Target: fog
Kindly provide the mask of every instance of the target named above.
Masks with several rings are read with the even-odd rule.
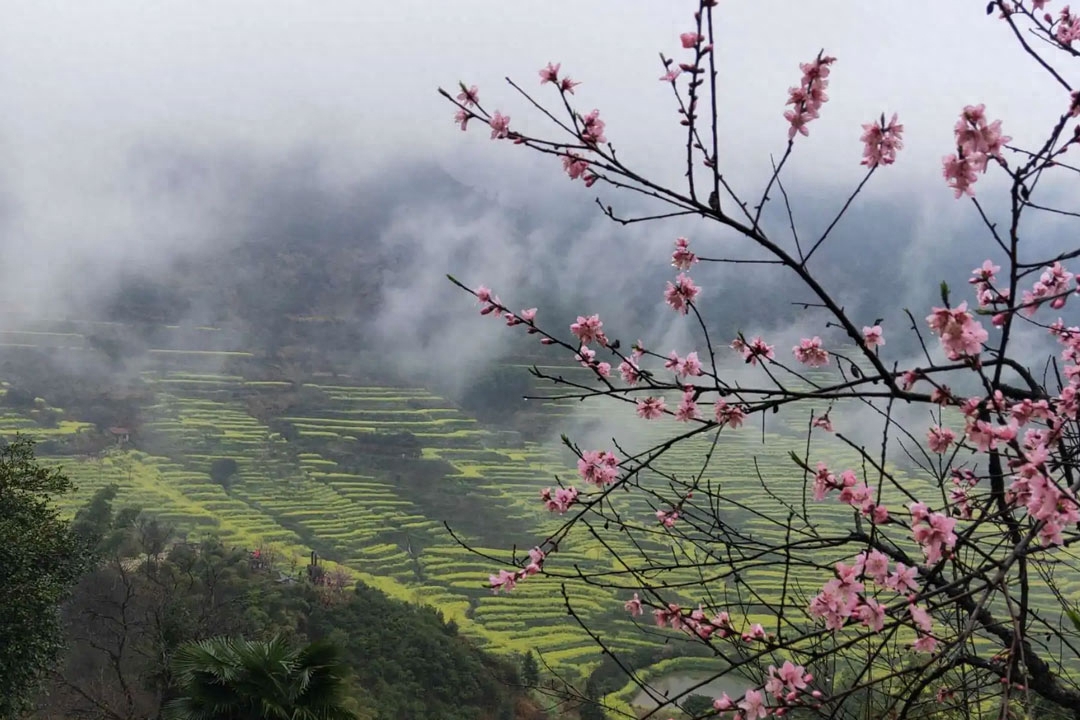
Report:
[[[364,341],[352,365],[384,365],[450,392],[460,392],[492,362],[523,347],[506,342],[510,330],[486,317],[444,275],[494,288],[511,307],[540,306],[540,320],[563,332],[578,313],[601,313],[611,336],[684,353],[702,344],[694,328],[662,306],[672,240],[684,234],[704,256],[761,257],[741,238],[698,217],[622,227],[602,217],[594,198],[626,215],[656,209],[632,195],[569,182],[554,159],[490,140],[478,123],[463,134],[452,123],[453,108],[435,93],[462,80],[479,85],[486,107],[502,109],[523,132],[548,133],[544,118],[502,80],[508,74],[539,98],[556,99],[535,73],[550,60],[582,83],[574,97],[582,110],[600,107],[611,139],[628,165],[664,182],[681,183],[684,139],[656,52],[679,57],[678,34],[690,26],[688,5],[639,1],[533,5],[471,0],[442,5],[412,1],[221,3],[212,10],[177,2],[15,3],[0,30],[0,87],[8,106],[0,121],[0,176],[1,329],[33,329],[49,318],[104,320],[121,287],[134,278],[188,292],[174,324],[228,328],[235,350],[251,344],[251,320],[222,315],[222,300],[237,288],[277,290],[249,261],[261,243],[301,256],[335,248],[332,266],[306,280],[325,314],[362,324]],[[952,150],[952,127],[961,106],[982,101],[1020,145],[1033,144],[1068,99],[1015,45],[1005,25],[972,5],[919,2],[886,5],[771,1],[720,8],[716,51],[723,94],[719,107],[722,170],[747,200],[757,199],[773,158],[785,148],[784,98],[804,62],[823,49],[838,57],[822,116],[798,143],[784,179],[804,239],[822,232],[862,177],[860,124],[896,110],[907,129],[899,163],[880,170],[814,261],[813,268],[859,325],[884,317],[892,362],[915,357],[902,308],[924,317],[942,279],[964,300],[967,272],[997,251],[971,204],[953,199],[940,174],[940,157]],[[735,331],[766,334],[784,354],[800,334],[828,334],[823,315],[792,303],[815,301],[777,267],[713,265],[696,269],[703,304],[726,346]],[[1034,243],[1050,250],[1066,238],[1064,222],[1051,216],[1028,226]],[[765,228],[789,248],[788,221],[774,197]],[[257,318],[297,311],[267,302],[251,311]],[[1000,180],[980,179],[980,196],[1003,192]],[[365,295],[350,301],[349,275]],[[1042,191],[1069,201],[1051,181]]]

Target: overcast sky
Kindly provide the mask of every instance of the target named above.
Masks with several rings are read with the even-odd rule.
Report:
[[[127,262],[159,262],[186,247],[227,240],[230,198],[240,193],[233,176],[208,174],[191,183],[163,177],[152,159],[173,152],[208,158],[239,158],[260,172],[272,173],[300,152],[320,157],[328,192],[377,177],[389,167],[434,161],[470,184],[501,191],[567,188],[556,163],[505,143],[491,143],[480,127],[463,135],[452,123],[453,109],[434,92],[462,80],[479,85],[487,107],[510,115],[514,126],[540,132],[543,124],[501,79],[509,74],[542,98],[553,99],[551,86],[538,87],[537,69],[552,60],[581,82],[576,98],[582,110],[600,108],[610,138],[628,163],[677,180],[680,134],[669,88],[659,82],[658,51],[680,58],[679,33],[691,29],[692,3],[673,0],[552,0],[544,3],[483,0],[356,0],[213,2],[17,0],[6,4],[0,31],[0,161],[0,231],[3,235],[4,285],[27,303],[43,302],[63,265],[65,284]],[[794,191],[851,187],[860,177],[859,125],[883,112],[900,112],[907,146],[897,165],[886,169],[871,191],[885,197],[913,192],[935,207],[954,207],[940,174],[940,157],[952,148],[952,123],[963,104],[983,101],[1014,138],[1033,141],[1068,101],[1017,48],[1004,23],[984,14],[982,0],[875,2],[840,0],[724,0],[718,12],[723,167],[739,188],[751,189],[786,140],[783,113],[787,88],[799,81],[799,64],[823,49],[837,57],[827,103],[792,165]]]

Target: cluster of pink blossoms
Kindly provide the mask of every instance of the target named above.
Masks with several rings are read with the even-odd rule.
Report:
[[[701,415],[696,403],[696,392],[692,386],[687,386],[684,391],[681,401],[675,412],[675,418],[682,422],[689,422],[692,420],[700,419]]]
[[[1069,5],[1065,5],[1059,12],[1058,20],[1054,24],[1054,37],[1058,42],[1067,47],[1071,46],[1073,42],[1080,39],[1080,16],[1072,13]]]
[[[741,633],[737,632],[727,611],[716,613],[710,618],[701,605],[695,610],[685,614],[683,607],[671,602],[666,607],[656,608],[652,612],[657,627],[669,627],[674,630],[684,632],[702,639],[716,638],[736,640],[747,643],[774,639],[772,635],[766,632],[761,624],[755,623]],[[632,600],[625,603],[624,608],[634,616],[643,614],[642,604],[636,592]]]
[[[688,314],[691,304],[701,290],[685,272],[699,259],[689,249],[689,244],[686,238],[681,237],[676,240],[676,247],[672,257],[672,265],[681,270],[674,283],[670,281],[667,284],[665,292],[665,300],[670,307],[681,314]]]
[[[781,718],[788,714],[790,710],[804,704],[807,694],[815,705],[823,697],[820,691],[810,689],[808,684],[814,680],[813,675],[807,672],[805,667],[786,661],[780,668],[770,665],[768,669],[768,678],[762,690],[750,689],[745,692],[741,700],[737,702],[724,693],[713,701],[713,708],[718,712],[717,717],[733,720],[758,720],[771,716]],[[766,695],[771,695],[774,704],[770,704]]]
[[[804,338],[800,340],[800,344],[792,349],[795,357],[800,363],[813,367],[820,367],[829,364],[829,357],[828,353],[822,346],[822,342],[820,338],[816,336],[812,338]]]
[[[1010,420],[1009,425],[1015,432],[1036,420],[1045,421],[1046,427],[1028,427],[1024,434],[1019,457],[1010,459],[1009,466],[1016,476],[1005,493],[1009,502],[1024,508],[1030,516],[1041,523],[1039,534],[1043,545],[1058,545],[1063,543],[1062,530],[1080,522],[1080,513],[1077,498],[1070,488],[1062,488],[1047,475],[1052,449],[1059,443],[1066,426],[1066,419],[1075,419],[1080,411],[1080,372],[1076,363],[1080,356],[1080,328],[1065,328],[1059,320],[1050,329],[1065,347],[1061,357],[1068,363],[1064,370],[1068,383],[1052,402],[1025,399],[1009,408]]]
[[[717,712],[717,717],[726,719],[730,716],[731,720],[756,720],[773,715],[778,718],[786,715],[790,709],[803,704],[802,696],[808,693],[815,701],[823,697],[819,690],[808,691],[808,683],[814,679],[802,666],[793,665],[789,660],[780,669],[769,665],[769,678],[762,690],[754,689],[747,690],[739,701],[732,700],[726,692],[714,700],[713,707]],[[771,707],[765,693],[771,693],[777,705]]]
[[[508,310],[491,290],[482,284],[473,291],[481,307],[479,314],[504,319],[508,327],[513,327],[524,324],[528,327],[527,334],[535,334],[539,332],[535,325],[535,319],[537,312],[537,308],[524,309],[516,314]]]
[[[606,451],[585,451],[579,459],[577,465],[579,473],[586,484],[593,484],[603,487],[614,483],[618,476],[618,469],[619,461],[613,453]]]
[[[931,314],[926,318],[932,331],[939,335],[942,345],[950,360],[957,360],[963,357],[978,357],[982,350],[982,345],[988,338],[988,333],[967,309],[967,303],[963,302],[956,309],[944,308],[933,308]]]
[[[768,345],[759,335],[753,339],[750,343],[746,343],[741,337],[735,339],[730,346],[733,350],[742,354],[745,361],[751,365],[756,365],[759,359],[770,360],[774,359],[774,346]]]
[[[595,351],[588,347],[587,343],[595,342],[602,347],[607,347],[609,342],[602,329],[603,324],[598,315],[594,314],[590,316],[578,316],[577,321],[570,325],[570,330],[580,341],[581,345],[575,354],[575,359],[585,368],[592,369],[604,378],[610,376],[612,366],[606,362],[597,361]]]
[[[858,509],[864,516],[872,518],[877,525],[888,521],[888,511],[885,506],[876,504],[874,492],[864,482],[859,481],[853,470],[844,470],[838,478],[830,471],[825,463],[819,461],[813,482],[814,499],[819,502],[825,500],[831,491],[839,490],[839,501]]]
[[[793,139],[797,133],[808,135],[807,123],[819,117],[820,108],[828,99],[826,92],[831,64],[835,62],[835,58],[820,54],[815,60],[809,63],[801,63],[800,67],[803,72],[800,86],[789,88],[789,98],[785,105],[793,105],[792,110],[785,111],[784,116],[790,125],[788,133],[789,140]]]
[[[501,570],[495,575],[489,576],[489,587],[497,594],[500,590],[508,592],[514,589],[517,583],[525,579],[541,572],[547,554],[538,547],[529,551],[530,562],[524,567],[513,571]]]
[[[965,106],[953,130],[959,152],[943,157],[943,174],[957,199],[965,194],[974,196],[972,188],[977,179],[977,175],[986,171],[990,156],[1001,160],[1001,149],[1012,138],[1001,134],[1001,121],[987,122],[985,114],[985,106],[981,104],[976,106]]]
[[[574,81],[568,76],[559,79],[558,74],[561,67],[561,63],[549,63],[539,71],[541,85],[551,82],[559,87],[560,92],[574,94],[574,88],[582,83]]]
[[[979,268],[975,268],[969,281],[974,287],[978,303],[980,308],[993,310],[1002,307],[1007,307],[1010,299],[1010,288],[1000,288],[995,287],[996,273],[1002,269],[987,258]],[[992,324],[999,327],[1004,324],[1006,316],[1004,312],[999,312],[992,317]]]
[[[581,117],[582,128],[580,136],[581,140],[588,146],[595,147],[606,142],[607,138],[604,134],[605,122],[599,119],[599,110],[595,109]]]
[[[812,599],[809,608],[810,615],[823,619],[828,630],[840,630],[853,618],[876,633],[884,628],[887,607],[867,592],[865,581],[874,583],[879,589],[892,591],[907,598],[907,606],[919,635],[914,647],[920,652],[934,652],[938,641],[932,636],[932,623],[928,612],[912,602],[913,593],[920,589],[916,580],[917,569],[898,562],[890,574],[888,557],[876,550],[859,554],[851,565],[839,561],[835,566],[835,577],[827,582],[820,593]]]
[[[461,92],[457,96],[458,101],[462,103],[466,108],[475,107],[479,103],[478,95],[479,91],[477,86],[466,87],[464,83],[460,83]],[[459,108],[454,117],[455,123],[459,125],[462,131],[466,131],[468,122],[474,115],[466,109]]]
[[[664,398],[648,397],[636,400],[636,412],[639,417],[649,420],[654,419],[658,419],[662,417],[666,408]]]
[[[864,132],[860,139],[864,144],[863,159],[860,164],[873,168],[883,165],[889,165],[895,162],[897,152],[903,148],[902,135],[905,126],[897,123],[897,114],[894,113],[889,123],[885,123],[883,114],[880,122],[870,123],[862,125]]]
[[[935,425],[930,428],[928,432],[928,444],[931,451],[940,454],[944,454],[955,440],[956,435],[952,430]]]
[[[802,666],[786,660],[781,667],[769,666],[765,685],[760,689],[747,690],[741,701],[736,702],[725,693],[715,699],[713,707],[721,716],[735,720],[745,720],[751,718],[762,718],[772,715],[782,718],[790,709],[804,703],[806,695],[818,701],[822,696],[819,690],[811,690],[809,685],[815,678]],[[652,612],[656,625],[673,629],[701,639],[719,638],[747,644],[772,640],[772,635],[756,622],[741,633],[736,630],[727,611],[721,611],[710,616],[701,606],[687,614],[678,604],[670,603],[665,607],[656,608]],[[633,616],[640,616],[645,612],[639,594],[635,593],[624,605],[625,610]],[[766,695],[771,696],[773,703],[771,706]],[[726,715],[731,710],[735,715]]]
[[[1025,291],[1022,299],[1024,308],[1028,315],[1033,315],[1042,304],[1047,303],[1052,309],[1059,310],[1065,306],[1068,296],[1072,292],[1073,274],[1065,270],[1060,262],[1055,262],[1051,267],[1046,269],[1034,284],[1031,291]]]
[[[716,422],[722,426],[728,426],[734,429],[739,428],[744,422],[746,418],[746,412],[742,406],[729,404],[725,401],[719,398],[714,405],[714,414]]]
[[[930,512],[925,504],[918,502],[913,502],[908,506],[911,514],[913,536],[915,540],[922,548],[928,565],[934,565],[945,557],[947,552],[951,552],[955,547],[957,537],[954,531],[956,519],[940,512]]]
[[[579,316],[575,322],[570,325],[571,333],[575,335],[580,341],[584,345],[594,342],[602,346],[608,346],[608,341],[602,329],[603,323],[597,314],[589,316]]]
[[[563,168],[571,180],[581,179],[584,183],[586,187],[591,187],[599,177],[589,170],[590,166],[588,161],[579,154],[570,152],[562,157]]]
[[[665,363],[664,368],[673,370],[679,379],[691,376],[700,376],[702,373],[702,367],[698,355],[696,351],[688,353],[685,357],[680,357],[674,349],[669,355]]]
[[[675,249],[672,254],[672,266],[682,271],[689,271],[693,265],[699,262],[699,258],[689,248],[689,241],[684,237],[678,237],[675,242]]]
[[[566,488],[559,488],[552,492],[552,488],[546,488],[541,491],[540,496],[547,509],[552,512],[565,513],[573,503],[577,500],[579,493],[573,486]]]
[[[686,273],[680,273],[674,283],[668,281],[665,293],[665,301],[676,311],[684,315],[688,314],[692,302],[701,290]]]

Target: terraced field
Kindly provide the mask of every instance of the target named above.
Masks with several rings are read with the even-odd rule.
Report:
[[[94,456],[44,455],[45,462],[62,465],[81,488],[69,509],[109,482],[121,487],[120,502],[149,509],[193,536],[212,531],[233,544],[251,548],[271,545],[296,558],[306,558],[312,548],[353,575],[397,597],[435,605],[473,637],[499,651],[539,650],[547,662],[583,670],[599,660],[598,650],[567,614],[560,598],[564,583],[574,610],[616,649],[630,650],[646,643],[621,608],[634,584],[624,578],[625,592],[599,588],[573,579],[574,568],[620,570],[594,540],[581,534],[564,542],[549,564],[553,575],[530,578],[509,595],[494,595],[486,588],[488,575],[510,560],[511,545],[527,549],[556,527],[559,518],[544,511],[537,494],[559,477],[574,477],[570,456],[552,443],[527,442],[515,433],[486,427],[445,399],[419,387],[364,387],[339,376],[304,385],[250,380],[238,375],[193,373],[167,368],[185,364],[191,353],[162,350],[169,361],[142,375],[152,394],[133,442]],[[803,450],[810,408],[769,417],[768,425],[723,432],[707,468],[700,467],[711,440],[703,435],[672,448],[657,468],[682,475],[699,472],[722,486],[733,507],[721,510],[724,519],[761,538],[777,538],[778,528],[769,518],[785,515],[784,503],[801,508],[806,486],[786,455]],[[560,429],[580,428],[600,447],[612,448],[607,437],[625,438],[630,452],[664,440],[685,427],[672,420],[645,422],[635,417],[632,406],[612,402],[536,399],[529,412]],[[69,418],[43,398],[31,408],[0,410],[0,435],[26,434],[41,441],[94,432],[92,425]],[[624,516],[653,528],[660,501],[641,492],[618,497],[615,508]],[[857,452],[823,436],[812,457],[836,467],[861,467]],[[838,503],[809,503],[808,510],[816,527],[849,526],[851,511]],[[783,572],[763,566],[744,579],[767,593],[779,594]],[[210,477],[214,461],[236,460],[236,474],[223,483]],[[794,576],[810,592],[821,585],[821,574],[805,571]],[[614,533],[604,539],[618,552],[633,556],[633,546]],[[448,520],[462,542],[493,559],[485,559],[460,546],[443,525]],[[648,481],[661,497],[675,498],[655,477]],[[540,385],[535,393],[548,398],[558,391]],[[885,501],[898,505],[901,498],[887,491]],[[557,368],[568,376],[578,369]],[[914,488],[918,478],[904,478]]]
[[[137,505],[155,512],[192,536],[213,531],[228,543],[251,548],[270,545],[301,559],[313,548],[363,579],[401,598],[436,605],[472,636],[500,651],[538,649],[549,663],[581,665],[597,660],[598,654],[556,601],[561,580],[539,577],[521,585],[511,596],[494,596],[487,587],[487,576],[500,566],[463,549],[447,532],[438,508],[466,504],[479,517],[480,532],[465,532],[459,537],[476,549],[509,562],[508,543],[490,543],[481,515],[494,508],[500,522],[539,530],[514,538],[525,547],[542,537],[541,524],[551,521],[536,499],[538,487],[551,484],[552,473],[563,470],[557,454],[535,444],[518,442],[506,450],[507,433],[486,429],[442,399],[421,388],[358,387],[341,384],[307,385],[302,390],[320,394],[318,413],[281,414],[272,422],[285,423],[295,435],[291,441],[249,413],[246,403],[252,396],[270,397],[294,390],[289,383],[249,382],[238,376],[159,372],[143,376],[154,392],[154,403],[145,409],[134,447],[117,446],[97,456],[42,456],[44,462],[63,466],[80,489],[66,504],[72,509],[99,488],[114,482],[120,487],[119,503]],[[39,440],[94,431],[90,424],[61,420],[52,428],[42,427],[32,415],[40,408],[63,414],[43,401],[36,410],[0,413],[0,436],[23,434]],[[414,458],[376,458],[367,463],[362,452],[350,452],[350,446],[407,433],[424,445]],[[575,608],[598,623],[622,603],[609,592],[587,587],[574,587]],[[416,487],[399,479],[413,465],[435,463],[443,472],[430,477],[424,500],[417,500]],[[211,464],[220,457],[236,460],[238,470],[225,486],[210,479]],[[586,551],[569,546],[561,553],[566,562],[592,563]],[[628,632],[625,648],[638,642]]]

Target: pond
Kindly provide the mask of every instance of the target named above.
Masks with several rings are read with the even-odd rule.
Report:
[[[712,676],[705,673],[672,673],[646,683],[658,694],[674,697],[697,685]],[[732,676],[715,679],[703,686],[694,690],[691,694],[699,694],[714,698],[725,692],[733,698],[740,696],[752,684],[733,674]],[[649,694],[642,690],[635,695],[631,703],[635,708],[650,711],[656,708],[658,704]]]

